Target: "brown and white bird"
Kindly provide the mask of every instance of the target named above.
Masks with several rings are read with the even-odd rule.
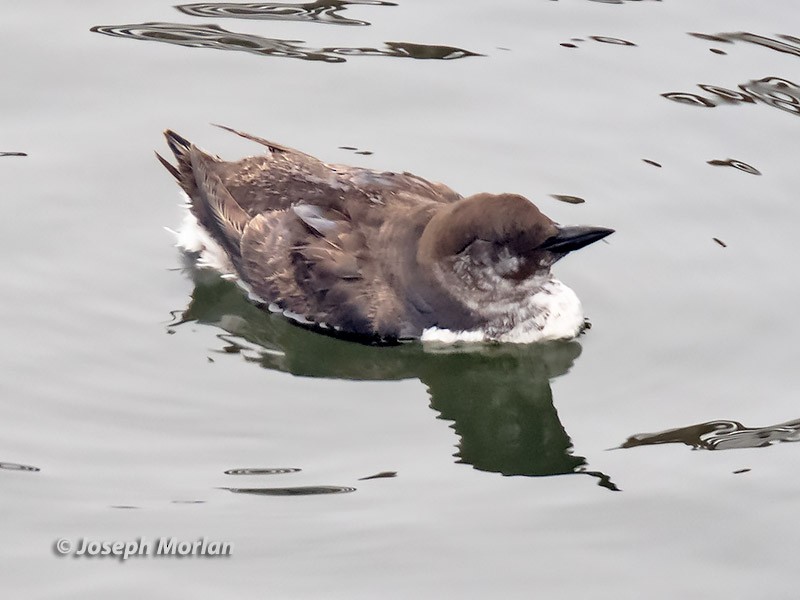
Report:
[[[240,284],[254,301],[303,325],[367,342],[388,343],[411,338],[426,341],[491,341],[525,343],[574,337],[582,331],[585,321],[581,304],[574,292],[552,276],[550,266],[563,256],[611,234],[614,230],[600,227],[560,227],[521,195],[480,193],[465,198],[443,184],[431,182],[409,173],[396,173],[325,163],[302,152],[241,132],[223,128],[265,146],[268,152],[231,163],[210,155],[170,130],[164,132],[178,166],[158,157],[188,197],[189,212],[178,234],[178,246],[191,255],[197,266],[215,269]]]

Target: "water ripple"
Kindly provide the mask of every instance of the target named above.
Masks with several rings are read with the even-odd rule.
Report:
[[[138,24],[116,25],[105,25],[92,27],[90,31],[116,37],[163,42],[188,47],[241,51],[261,55],[294,58],[305,60],[337,63],[346,62],[344,56],[380,56],[422,59],[450,60],[481,55],[467,50],[448,46],[420,44],[404,42],[384,42],[385,48],[381,49],[364,47],[336,47],[312,48],[304,45],[305,41],[268,38],[255,35],[232,32],[215,25],[193,25],[157,22]]]
[[[224,471],[225,474],[230,475],[265,475],[284,474],[300,472],[302,470],[298,468],[239,468],[235,469],[231,469]]]
[[[5,462],[0,462],[0,469],[5,470],[21,471],[32,472],[39,472],[40,468],[33,466],[24,465],[15,463]]]
[[[738,41],[750,43],[800,57],[800,38],[788,35],[778,35],[779,40],[747,32],[737,32],[712,34],[696,33],[697,32],[688,34],[694,37],[705,40],[726,43],[733,43]]]
[[[716,159],[707,161],[707,164],[714,166],[727,166],[732,167],[753,175],[762,175],[759,170],[752,166],[736,159],[732,159],[722,160]]]
[[[786,79],[772,76],[738,85],[741,91],[705,84],[697,84],[700,88],[717,96],[716,100],[695,94],[684,92],[671,92],[660,94],[666,98],[681,103],[712,108],[720,104],[734,104],[745,103],[754,104],[759,102],[795,115],[800,115],[800,86]]]
[[[585,203],[585,199],[576,196],[552,194],[551,197],[557,200],[565,203],[574,204],[580,204]]]
[[[711,421],[695,425],[652,433],[637,434],[630,437],[622,444],[621,448],[629,448],[639,446],[673,443],[681,443],[696,449],[717,450],[740,448],[757,448],[764,447],[780,442],[791,442],[800,441],[800,419],[775,425],[757,428],[749,428],[736,421],[722,420]]]
[[[627,2],[636,2],[647,1],[645,0],[589,0],[593,2],[612,4],[623,4]],[[648,0],[651,1],[660,2],[663,0]]]
[[[185,14],[198,17],[212,17],[267,20],[302,21],[331,24],[365,26],[371,24],[366,21],[343,17],[340,13],[351,5],[398,6],[394,3],[380,0],[318,0],[313,2],[301,3],[199,3],[176,5],[176,9]]]
[[[755,98],[745,93],[734,90],[731,90],[717,86],[705,84],[699,84],[699,87],[704,90],[717,96],[721,101],[735,104],[744,102],[749,103],[755,103]]]
[[[746,103],[753,104],[760,102],[792,114],[800,115],[800,86],[784,78],[772,76],[740,84],[738,90],[732,90],[710,84],[697,84],[701,89],[712,94],[715,98],[710,98],[685,92],[671,92],[661,95],[673,101],[707,107],[713,107],[724,103],[733,104]],[[789,35],[780,34],[773,38],[747,32],[732,32],[711,34],[691,32],[690,36],[703,40],[728,44],[743,42],[771,49],[784,54],[800,57],[800,38]],[[721,49],[710,49],[719,54],[726,54]]]
[[[665,98],[681,103],[705,107],[712,107],[716,106],[716,103],[701,96],[694,94],[683,92],[670,92],[661,94]]]
[[[383,471],[372,475],[359,478],[359,481],[371,480],[375,479],[388,478],[393,478],[397,476],[397,472],[391,471]]]
[[[241,494],[248,494],[268,496],[297,496],[348,493],[356,491],[356,488],[339,486],[300,486],[296,487],[268,488],[222,488],[234,493]]]
[[[741,89],[763,103],[796,115],[800,115],[800,86],[788,80],[777,77],[768,77],[763,79],[751,81],[749,83],[740,85]]]
[[[636,46],[636,44],[632,42],[623,39],[604,36],[596,36],[588,36],[594,41],[616,45],[631,46]]]
[[[374,154],[372,151],[366,150],[360,150],[359,148],[352,146],[339,146],[339,149],[351,151],[355,154],[358,155],[368,156]]]
[[[607,44],[624,46],[635,47],[638,45],[633,42],[619,38],[595,35],[590,35],[587,39],[594,41]],[[578,48],[577,43],[587,41],[582,38],[571,38],[569,42],[560,43],[561,46],[569,48]]]

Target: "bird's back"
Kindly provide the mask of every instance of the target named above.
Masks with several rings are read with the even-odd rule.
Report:
[[[205,153],[174,132],[166,131],[167,140],[177,159],[177,168],[159,157],[190,198],[190,210],[202,230],[220,247],[230,263],[230,270],[256,297],[300,321],[309,322],[360,335],[386,339],[418,336],[423,328],[430,325],[432,307],[423,299],[425,282],[412,282],[417,243],[422,230],[440,205],[461,200],[461,196],[443,184],[432,183],[408,173],[392,173],[326,163],[301,152],[240,132],[233,132],[265,145],[267,153],[229,163]],[[412,284],[423,292],[413,292]]]

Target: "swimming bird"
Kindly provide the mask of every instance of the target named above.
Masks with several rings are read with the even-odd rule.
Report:
[[[465,198],[448,187],[406,172],[396,173],[325,163],[305,153],[228,127],[222,128],[264,146],[267,152],[231,163],[208,154],[170,129],[164,134],[178,165],[156,155],[188,197],[188,213],[178,233],[178,245],[196,261],[196,266],[215,269],[244,288],[253,301],[302,325],[369,343],[391,343],[411,339],[451,343],[462,340],[527,343],[576,337],[585,327],[584,313],[576,294],[552,275],[551,266],[567,254],[610,235],[612,228],[558,225],[521,195],[479,193]]]

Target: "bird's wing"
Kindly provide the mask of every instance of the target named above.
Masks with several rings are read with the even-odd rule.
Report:
[[[242,265],[241,276],[257,296],[278,306],[284,313],[298,321],[326,325],[332,328],[365,336],[384,338],[392,337],[392,331],[377,331],[375,324],[375,297],[377,280],[371,252],[365,236],[350,220],[348,216],[335,210],[317,205],[302,203],[281,211],[262,213],[251,220],[246,227],[241,244]]]
[[[423,201],[448,203],[461,199],[460,195],[444,184],[431,182],[410,173],[397,173],[325,163],[310,155],[256,136],[226,127],[221,128],[265,146],[268,152],[235,162],[215,161],[213,167],[217,175],[240,206],[252,216],[271,210],[284,210],[300,202],[346,211],[355,205],[413,205]]]

